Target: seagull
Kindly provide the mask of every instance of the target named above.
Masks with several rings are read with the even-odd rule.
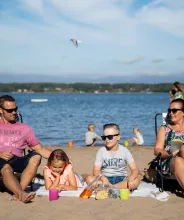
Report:
[[[78,47],[78,43],[81,43],[82,41],[74,39],[70,39],[70,41],[72,41],[74,45]]]

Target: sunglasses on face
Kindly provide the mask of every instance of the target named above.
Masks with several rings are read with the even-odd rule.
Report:
[[[8,113],[17,112],[18,108],[19,107],[17,107],[13,109],[7,109],[3,107],[0,107]]]
[[[179,109],[175,108],[171,109],[169,107],[168,111],[169,115],[172,111],[173,114],[175,114],[179,111],[183,111],[183,109]]]
[[[112,140],[114,136],[118,136],[120,134],[116,134],[112,135],[102,136],[101,137],[104,142],[108,137],[108,140]]]

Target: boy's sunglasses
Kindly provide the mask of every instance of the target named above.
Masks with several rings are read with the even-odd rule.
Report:
[[[112,140],[114,136],[118,136],[120,134],[116,134],[112,135],[102,136],[101,137],[104,142],[108,137],[108,140]]]
[[[13,109],[7,109],[3,107],[0,107],[8,113],[17,112],[18,108],[19,107],[17,107]]]
[[[171,109],[169,107],[168,111],[169,115],[172,111],[173,114],[175,114],[179,111],[183,111],[183,109],[179,109],[175,108]]]

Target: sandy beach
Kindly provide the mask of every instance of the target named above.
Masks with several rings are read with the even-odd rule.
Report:
[[[147,219],[152,220],[167,219],[183,219],[184,215],[183,207],[184,199],[169,192],[170,196],[169,200],[165,202],[161,202],[149,197],[131,197],[126,202],[119,199],[115,199],[95,200],[94,198],[86,199],[82,199],[74,197],[60,197],[59,200],[50,202],[47,196],[36,196],[33,202],[28,204],[24,204],[21,202],[10,201],[7,199],[11,196],[6,192],[0,192],[0,219],[5,220],[27,220],[38,219],[43,220],[48,219],[70,219],[74,220],[89,219],[87,220],[96,219],[117,219],[132,220]],[[62,147],[74,164],[74,170],[80,174],[91,172],[96,153],[99,148],[97,147],[90,148],[84,147],[73,147],[75,148]],[[148,162],[153,158],[154,158],[152,146],[146,146],[142,147],[129,147],[142,174],[145,167],[148,167]],[[39,168],[38,173],[42,174],[43,167],[46,163],[46,159],[43,159]],[[60,147],[56,146],[48,147],[53,150]]]

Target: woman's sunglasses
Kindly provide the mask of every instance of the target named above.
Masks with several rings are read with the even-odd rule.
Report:
[[[101,137],[104,142],[108,137],[108,140],[112,140],[114,136],[118,136],[120,134],[116,134],[112,135],[102,136]]]
[[[7,109],[3,107],[0,107],[8,113],[17,112],[18,108],[19,107],[17,107],[13,109]]]
[[[183,111],[183,109],[179,109],[175,108],[171,109],[169,107],[168,111],[169,115],[172,111],[173,114],[175,114],[179,111]]]

